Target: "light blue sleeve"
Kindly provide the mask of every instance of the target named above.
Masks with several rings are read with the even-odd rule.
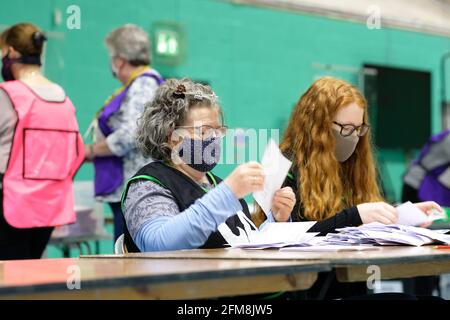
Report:
[[[236,214],[236,212],[242,210],[241,204],[226,184],[222,182],[215,188],[211,190],[184,211],[174,216],[160,216],[143,224],[136,234],[134,241],[142,252],[161,251],[187,249],[197,248],[203,245],[212,232],[216,231],[218,226],[226,220],[230,216]]]

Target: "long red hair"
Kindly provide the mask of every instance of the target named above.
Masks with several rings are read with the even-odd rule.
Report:
[[[308,90],[301,96],[292,113],[280,147],[284,153],[289,154],[298,171],[298,196],[301,200],[305,218],[309,220],[325,220],[345,208],[365,202],[382,201],[377,179],[377,173],[372,151],[370,129],[367,134],[360,138],[354,153],[348,160],[343,163],[338,162],[335,156],[335,139],[332,133],[332,122],[338,110],[352,102],[364,109],[364,123],[369,124],[366,100],[356,87],[342,80],[329,77],[324,77],[314,82]]]

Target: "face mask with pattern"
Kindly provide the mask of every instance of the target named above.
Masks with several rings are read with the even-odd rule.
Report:
[[[216,137],[211,138],[203,140],[184,137],[181,143],[178,155],[182,159],[184,163],[196,170],[202,172],[207,172],[212,170],[218,163],[220,159],[221,149],[220,143],[220,139]]]

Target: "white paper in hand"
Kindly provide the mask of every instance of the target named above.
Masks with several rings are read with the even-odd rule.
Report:
[[[437,220],[442,219],[442,217],[437,215],[428,216],[409,201],[396,207],[398,215],[398,220],[397,224],[409,226],[419,226],[427,222],[431,222]]]
[[[275,192],[280,189],[287,175],[292,164],[281,152],[277,144],[271,139],[266,148],[261,162],[265,175],[264,190],[252,193],[255,200],[261,207],[267,216],[272,208],[272,200]]]

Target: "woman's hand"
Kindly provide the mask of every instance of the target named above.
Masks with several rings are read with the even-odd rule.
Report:
[[[292,211],[295,205],[296,201],[295,193],[293,191],[291,187],[286,187],[276,191],[273,198],[272,203],[272,208],[271,208],[274,219],[278,222],[284,222],[288,221]]]
[[[374,202],[372,203],[364,203],[357,206],[358,211],[362,220],[363,224],[369,224],[367,223],[377,222],[385,224],[395,224],[398,219],[398,215],[396,209],[392,206],[386,203],[382,202]]]
[[[263,167],[259,163],[255,162],[251,162],[240,165],[223,181],[228,186],[238,199],[240,199],[249,194],[253,192],[263,190],[264,182],[264,174]]]
[[[414,203],[414,205],[428,216],[433,215],[435,210],[443,214],[444,212],[440,205],[433,201],[426,201],[424,202]],[[421,227],[426,228],[430,226],[433,222],[431,221],[425,223],[421,225]]]

